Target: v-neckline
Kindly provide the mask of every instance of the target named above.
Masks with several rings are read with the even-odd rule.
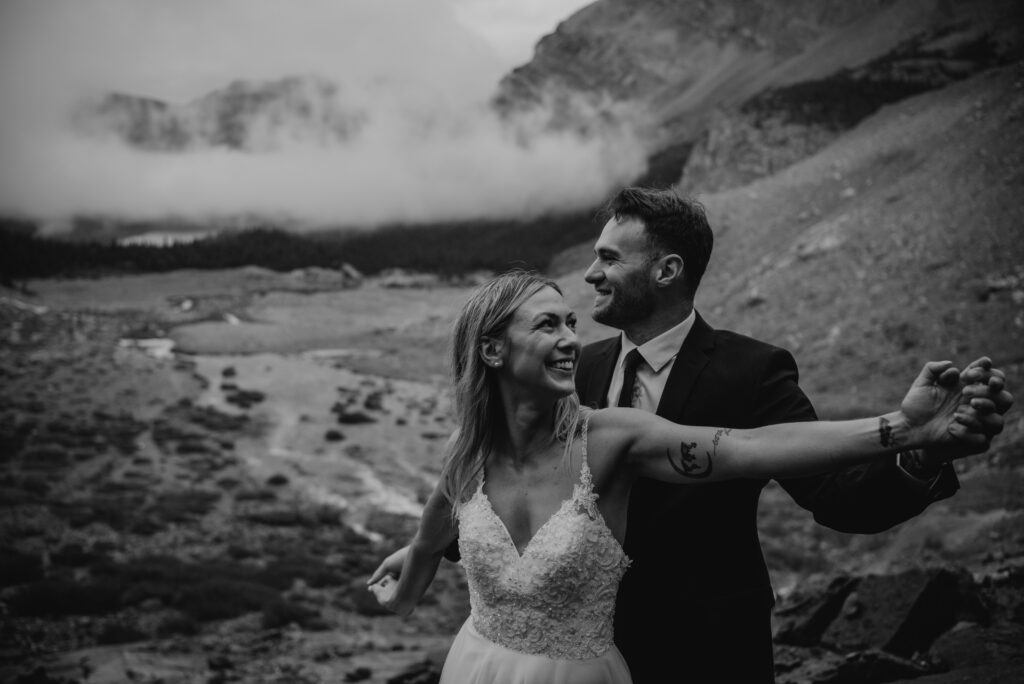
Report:
[[[478,491],[494,519],[496,520],[503,531],[510,546],[520,560],[524,558],[531,547],[533,542],[546,528],[555,518],[559,516],[566,507],[576,499],[576,486],[574,485],[572,493],[569,497],[563,500],[559,506],[536,531],[524,545],[522,551],[520,551],[514,540],[508,527],[495,510],[487,493],[483,491],[484,481],[482,480]]]

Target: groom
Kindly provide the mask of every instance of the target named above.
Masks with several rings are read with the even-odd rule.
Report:
[[[813,407],[799,387],[796,363],[787,351],[735,333],[711,328],[694,309],[694,297],[711,254],[713,237],[701,205],[669,191],[626,188],[607,205],[610,216],[594,247],[595,259],[584,277],[595,289],[593,320],[620,330],[622,334],[584,347],[576,378],[581,403],[592,406],[631,405],[683,424],[741,428],[817,419]],[[697,487],[673,485],[642,479],[633,487],[624,549],[633,562],[622,583],[616,604],[615,641],[627,660],[636,684],[662,683],[667,672],[681,673],[672,680],[691,682],[774,682],[770,617],[774,596],[756,531],[758,498],[766,480],[738,480]],[[903,453],[889,462],[879,462],[828,475],[781,481],[781,486],[820,523],[844,532],[872,533],[882,531],[917,514],[934,501],[951,496],[960,485],[947,460],[968,454],[967,448],[957,454]],[[990,437],[1000,431],[1010,395],[1003,390],[981,429]]]

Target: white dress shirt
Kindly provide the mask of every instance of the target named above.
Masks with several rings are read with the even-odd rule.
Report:
[[[655,413],[659,403],[674,361],[695,320],[695,312],[691,310],[690,314],[680,323],[638,347],[621,332],[621,348],[607,396],[608,406],[615,406],[622,386],[625,356],[633,349],[638,349],[645,362],[638,366],[636,375],[637,379],[634,394],[633,407]]]

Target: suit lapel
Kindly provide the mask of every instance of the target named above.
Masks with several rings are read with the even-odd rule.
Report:
[[[699,314],[695,314],[695,321],[681,348],[673,364],[657,409],[657,415],[677,422],[682,421],[685,407],[698,377],[709,361],[711,352],[714,346],[714,335],[712,329]]]
[[[585,369],[580,370],[585,373],[584,390],[581,397],[582,404],[597,408],[607,408],[607,394],[611,382],[615,364],[620,351],[621,338],[617,336],[591,345]]]

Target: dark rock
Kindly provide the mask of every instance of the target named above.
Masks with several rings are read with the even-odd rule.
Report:
[[[327,431],[324,436],[324,439],[329,442],[335,442],[343,440],[344,436],[341,432],[337,430],[332,429]]]
[[[357,667],[357,668],[347,673],[344,678],[344,682],[358,682],[368,680],[372,675],[372,670],[367,667]]]
[[[253,405],[264,401],[266,397],[265,393],[255,390],[249,390],[237,388],[227,388],[226,385],[222,385],[225,395],[225,401],[236,406],[243,409],[247,409]]]
[[[58,550],[51,554],[51,560],[54,564],[72,567],[85,567],[98,561],[102,558],[99,554],[86,550],[82,545],[74,543],[70,543],[63,546]]]
[[[209,669],[216,672],[234,669],[235,665],[228,657],[222,654],[217,654],[209,657],[207,664]]]
[[[956,670],[945,673],[935,674],[913,679],[901,679],[891,683],[893,684],[945,684],[1018,684],[1024,680],[1024,663],[1018,662],[1016,663],[1001,663]]]
[[[149,635],[143,631],[136,625],[126,621],[116,620],[104,626],[97,635],[97,643],[104,645],[111,645],[142,641],[148,639]]]
[[[973,589],[969,579],[947,569],[911,570],[897,575],[872,575],[861,578],[855,595],[848,595],[845,602],[859,605],[846,605],[821,636],[821,644],[834,646],[839,650],[881,649],[897,655],[908,656],[914,653],[927,651],[933,640],[957,622],[961,606],[970,602]]]
[[[57,677],[51,676],[41,665],[27,673],[20,675],[13,680],[13,684],[73,684],[73,680],[61,677]]]
[[[939,637],[931,647],[930,653],[952,668],[962,668],[1001,662],[1024,661],[1024,626],[1011,623],[987,627],[972,623],[960,623],[953,629]]]
[[[1024,567],[1010,569],[988,577],[983,581],[980,593],[985,606],[989,608],[993,622],[1004,620],[1024,624]],[[984,620],[973,619],[974,622],[984,623]],[[971,617],[964,617],[963,620],[971,620]]]
[[[901,678],[911,678],[935,672],[936,668],[928,662],[915,661],[875,649],[848,654],[830,673],[825,673],[820,679],[814,680],[823,684],[864,684],[870,682],[886,682]]]
[[[42,579],[44,575],[44,566],[42,557],[38,554],[27,554],[11,548],[0,549],[0,587],[6,587],[31,582]]]
[[[809,584],[793,593],[777,606],[775,610],[776,623],[775,638],[776,643],[809,646],[817,643],[826,629],[839,614],[847,598],[858,584],[859,579],[845,576],[840,576]]]
[[[256,511],[248,514],[243,517],[251,522],[272,527],[303,527],[307,525],[312,521],[300,511],[293,508],[289,507],[268,510]]]
[[[422,661],[412,664],[404,671],[388,679],[386,684],[437,684],[440,680],[441,668],[443,664],[443,659],[440,664],[429,658]]]
[[[377,419],[361,411],[351,411],[344,409],[337,412],[337,422],[341,424],[364,424],[377,422]]]
[[[322,621],[317,611],[294,602],[282,599],[270,602],[262,608],[261,625],[264,629],[275,629],[285,627],[291,624],[295,624],[305,628],[318,624]]]
[[[383,402],[384,392],[381,390],[377,390],[367,395],[364,401],[364,408],[373,411],[379,411],[383,410]]]
[[[914,678],[937,671],[937,666],[929,661],[915,661],[897,656],[875,649],[854,652],[845,655],[817,648],[784,647],[776,650],[776,661],[775,665],[777,684],[868,684],[878,682],[890,682],[897,679]]]

